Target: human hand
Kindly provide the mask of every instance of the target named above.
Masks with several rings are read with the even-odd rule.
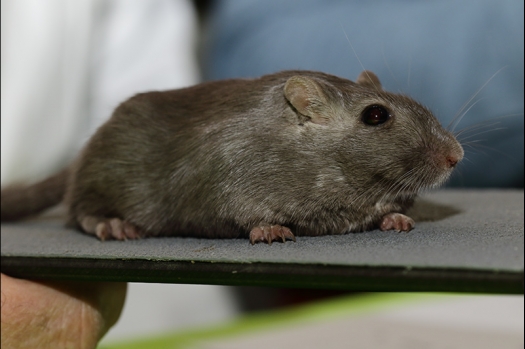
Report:
[[[91,349],[96,347],[98,342],[104,335],[117,321],[123,308],[127,287],[127,283],[50,281],[33,281],[14,278],[1,273],[1,347],[5,349],[42,348],[51,348],[55,349],[68,348]]]

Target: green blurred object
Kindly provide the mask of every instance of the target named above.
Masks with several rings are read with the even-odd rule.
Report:
[[[341,349],[351,348],[368,349],[384,348],[393,349],[420,348],[477,349],[507,349],[523,347],[523,296],[468,296],[455,294],[385,293],[353,295],[291,308],[241,317],[227,324],[147,338],[100,346],[100,349],[229,349],[262,349],[275,348],[298,349],[320,348]]]

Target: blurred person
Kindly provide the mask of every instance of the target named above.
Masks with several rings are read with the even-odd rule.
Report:
[[[122,310],[126,293],[127,283],[91,282],[76,282],[32,281],[14,278],[1,274],[1,315],[2,319],[1,334],[1,347],[7,349],[39,348],[44,349],[74,348],[85,349],[95,348],[102,337],[116,322]]]
[[[97,128],[108,119],[119,103],[137,93],[153,90],[170,89],[192,85],[199,81],[198,65],[195,61],[194,48],[197,33],[195,12],[189,0],[154,0],[150,1],[124,0],[82,0],[78,1],[56,0],[2,0],[2,29],[1,82],[2,94],[1,117],[1,176],[2,186],[14,181],[31,182],[46,177],[70,162]]]
[[[2,134],[1,179],[3,186],[15,181],[32,182],[45,177],[71,161],[95,129],[109,117],[113,109],[123,100],[138,92],[156,89],[169,89],[191,85],[199,82],[199,74],[193,51],[197,33],[195,12],[190,0],[76,0],[2,0],[1,113]],[[21,280],[2,274],[1,287],[2,303],[2,348],[93,348],[120,316],[126,295],[127,283],[70,282]],[[170,299],[163,299],[164,305],[169,307]]]

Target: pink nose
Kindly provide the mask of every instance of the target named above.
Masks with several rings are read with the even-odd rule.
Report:
[[[446,161],[448,165],[450,168],[455,167],[459,160],[457,157],[449,155],[449,156],[446,157]]]

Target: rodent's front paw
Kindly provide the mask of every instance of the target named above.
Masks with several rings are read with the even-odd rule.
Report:
[[[250,243],[253,245],[258,242],[265,242],[271,245],[273,240],[281,240],[283,243],[288,239],[296,241],[295,237],[291,230],[285,227],[278,225],[262,225],[256,227],[251,230],[250,235]]]
[[[382,218],[380,225],[380,229],[383,231],[390,230],[394,230],[398,232],[403,231],[407,232],[411,230],[416,225],[413,219],[407,216],[400,213],[389,213]]]

